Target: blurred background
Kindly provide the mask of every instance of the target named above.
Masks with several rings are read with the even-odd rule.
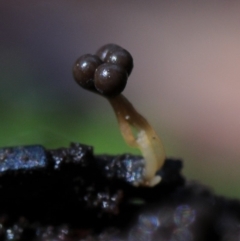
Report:
[[[113,154],[129,152],[138,154],[138,151],[130,148],[125,144],[118,129],[116,118],[108,102],[103,98],[78,87],[72,76],[72,65],[79,56],[86,53],[93,53],[101,46],[107,43],[115,43],[124,47],[133,55],[135,67],[130,77],[124,94],[154,127],[162,139],[168,156],[184,159],[184,174],[189,178],[210,186],[219,194],[240,198],[240,190],[238,186],[240,179],[240,113],[239,109],[240,97],[240,24],[240,1],[170,1],[153,0],[149,1],[117,1],[43,0],[39,1],[21,0],[2,0],[0,4],[0,147],[24,144],[41,144],[49,148],[64,146],[68,146],[71,141],[79,142],[94,146],[95,153],[106,153]]]

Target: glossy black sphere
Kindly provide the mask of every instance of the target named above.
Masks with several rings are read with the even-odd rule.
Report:
[[[98,56],[94,55],[86,54],[77,59],[77,60],[74,65],[73,70],[73,74],[75,79],[78,84],[84,88],[91,90],[95,90],[94,81],[94,75],[95,71],[100,64],[101,66],[102,62],[101,60]]]
[[[121,67],[121,66],[109,63],[105,63],[105,64],[100,65],[95,72],[95,75],[94,80],[95,86],[98,92],[108,97],[113,97],[120,94],[124,89],[126,85],[128,77],[128,75],[124,68]]]
[[[104,63],[105,61],[106,56],[110,50],[117,49],[124,49],[118,45],[114,44],[107,44],[103,46],[99,49],[98,50],[96,53],[97,57],[98,56]]]
[[[131,55],[127,50],[118,48],[113,48],[108,51],[104,60],[104,62],[109,63],[115,64],[120,66],[124,68],[127,72],[129,76],[130,75],[133,68],[133,59]]]

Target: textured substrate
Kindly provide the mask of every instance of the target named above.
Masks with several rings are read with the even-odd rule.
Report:
[[[144,160],[139,156],[126,155],[113,156],[105,155],[95,156],[91,147],[74,143],[68,148],[60,148],[56,150],[46,150],[41,146],[30,146],[0,149],[0,240],[37,241],[78,241],[82,240],[91,241],[158,241],[189,241],[224,240],[228,241],[239,240],[240,234],[240,202],[236,200],[231,200],[214,195],[208,188],[196,183],[185,181],[181,174],[182,164],[180,160],[167,159],[163,168],[159,173],[163,179],[155,188],[137,187],[133,184],[141,182],[144,165]]]

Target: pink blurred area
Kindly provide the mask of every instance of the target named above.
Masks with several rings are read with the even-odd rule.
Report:
[[[212,185],[220,192],[235,193],[231,190],[240,180],[239,174],[240,162],[240,113],[239,109],[240,99],[240,2],[236,1],[120,1],[69,1],[58,0],[46,1],[14,1],[10,0],[0,2],[0,22],[1,38],[0,43],[5,49],[20,48],[38,71],[45,70],[54,82],[44,81],[44,88],[49,88],[53,90],[56,83],[70,95],[76,96],[80,93],[82,101],[106,110],[111,116],[111,110],[105,102],[77,88],[74,82],[68,83],[65,79],[71,79],[71,67],[74,60],[82,54],[95,51],[100,46],[107,43],[116,43],[127,49],[133,55],[135,66],[124,94],[131,100],[134,105],[154,126],[165,144],[167,154],[183,158],[187,176]]]

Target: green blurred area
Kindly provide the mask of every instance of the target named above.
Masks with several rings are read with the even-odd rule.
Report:
[[[47,148],[56,148],[62,146],[68,146],[70,142],[80,142],[80,143],[94,146],[94,153],[102,153],[115,154],[128,152],[138,154],[138,150],[128,147],[122,137],[117,125],[117,120],[114,120],[115,116],[105,116],[94,113],[91,115],[80,116],[82,115],[76,111],[71,114],[66,112],[53,114],[34,111],[20,109],[10,113],[6,112],[2,112],[2,117],[0,121],[1,130],[0,143],[0,147],[7,146],[26,145],[35,144],[39,144],[43,145]]]

